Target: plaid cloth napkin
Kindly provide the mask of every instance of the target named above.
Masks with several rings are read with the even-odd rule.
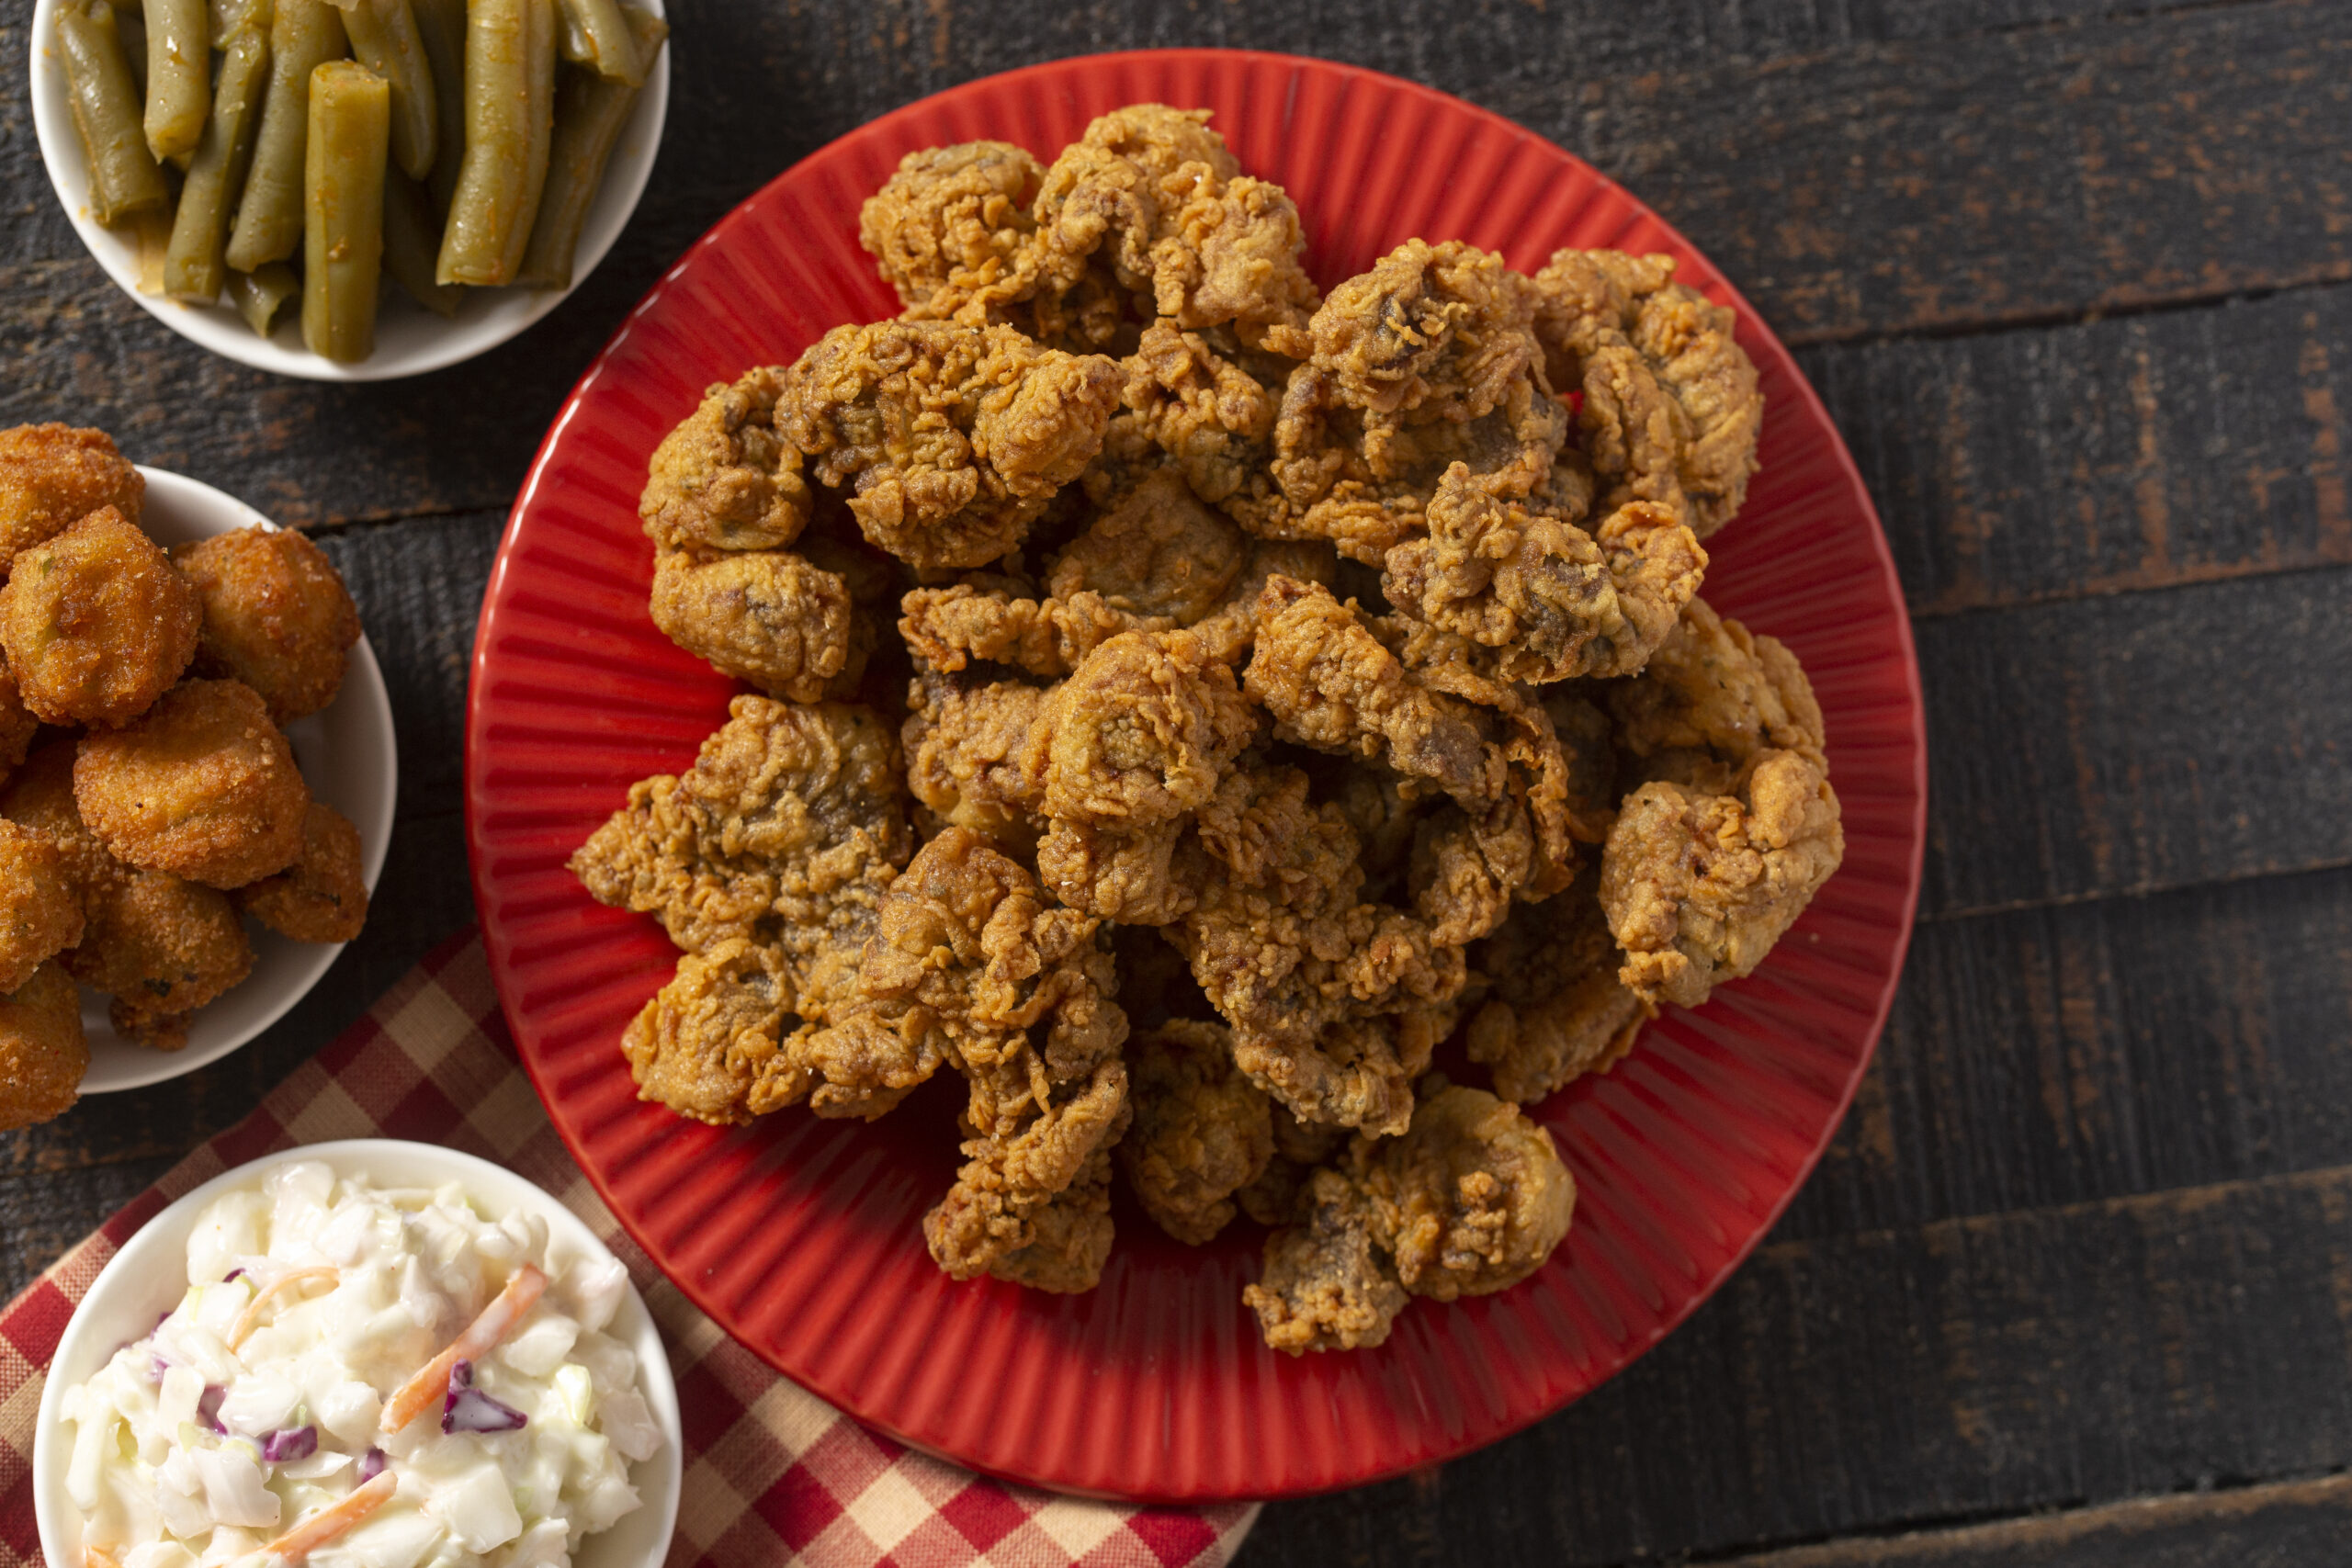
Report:
[[[1255,1504],[1194,1509],[1141,1508],[1065,1498],[976,1476],[865,1429],[765,1366],[689,1303],[628,1240],[553,1132],[517,1059],[498,1009],[480,938],[469,933],[437,951],[379,1000],[369,1015],[279,1086],[248,1119],[198,1150],[67,1255],[0,1314],[0,1568],[28,1568],[40,1561],[29,1476],[35,1416],[47,1365],[74,1305],[115,1251],[171,1201],[232,1167],[297,1145],[351,1137],[385,1136],[438,1144],[492,1159],[536,1182],[583,1218],[628,1266],[668,1345],[683,1409],[686,1450],[681,1513],[668,1567],[956,1568],[1223,1568],[1256,1521]]]

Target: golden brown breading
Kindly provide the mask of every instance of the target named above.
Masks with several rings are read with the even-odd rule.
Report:
[[[332,703],[344,678],[348,650],[362,636],[358,612],[337,570],[314,543],[298,531],[252,526],[173,547],[170,559],[198,593],[203,618],[196,666],[200,674],[232,676],[260,693],[279,725],[318,711]]]
[[[1280,187],[1243,175],[1221,137],[1207,128],[1208,113],[1137,104],[1102,116],[1046,170],[1035,207],[1039,335],[1064,334],[1096,347],[1109,344],[1124,320],[1114,289],[1128,296],[1126,316],[1147,321],[1158,316],[1187,330],[1232,323],[1248,342],[1272,332],[1298,332],[1316,304],[1317,291],[1298,261],[1305,242],[1295,208]]]
[[[1793,751],[1826,768],[1826,733],[1819,705],[1797,660],[1777,638],[1751,634],[1739,621],[1722,617],[1695,596],[1637,679],[1600,687],[1617,724],[1617,745],[1643,763],[1639,777],[1682,776],[1682,782],[1700,782],[1688,771],[1702,757],[1734,770],[1766,748]]]
[[[40,964],[24,982],[0,998],[0,1132],[10,1131],[60,1116],[74,1105],[89,1059],[81,1017],[77,987],[58,964]]]
[[[910,713],[902,730],[910,792],[943,821],[988,834],[1011,847],[1025,849],[1036,831],[1031,818],[1042,804],[1047,734],[1039,722],[1047,694],[1044,688],[1017,682],[968,683],[926,673],[909,688]]]
[[[18,552],[47,540],[90,513],[110,507],[135,527],[141,520],[145,479],[103,431],[48,423],[0,430],[0,578]]]
[[[817,567],[793,551],[778,550],[659,551],[650,603],[652,620],[672,640],[727,674],[750,682],[774,696],[813,703],[854,688],[874,643],[871,627],[856,615],[849,587],[841,576]]]
[[[1330,1168],[1314,1171],[1302,1200],[1308,1214],[1301,1223],[1276,1231],[1266,1242],[1261,1280],[1244,1288],[1243,1303],[1257,1314],[1267,1345],[1295,1356],[1312,1350],[1368,1348],[1383,1344],[1408,1298],[1386,1256],[1373,1243],[1373,1208],[1357,1184]]]
[[[1300,1219],[1311,1179],[1316,1169],[1329,1164],[1345,1149],[1353,1134],[1336,1124],[1304,1122],[1277,1100],[1271,1107],[1273,1155],[1258,1179],[1235,1195],[1242,1210],[1252,1220],[1273,1228],[1287,1225]]]
[[[1373,1244],[1389,1254],[1400,1282],[1411,1294],[1444,1301],[1504,1290],[1534,1273],[1567,1233],[1573,1214],[1576,1186],[1548,1133],[1510,1104],[1481,1090],[1429,1083],[1403,1137],[1376,1144],[1359,1138],[1351,1152],[1356,1180],[1368,1201]]]
[[[6,662],[5,653],[0,653],[0,779],[4,779],[23,761],[40,727],[40,721],[26,708],[19,694],[14,675]]]
[[[1464,637],[1491,657],[1496,673],[1505,680],[1545,682],[1583,676],[1615,677],[1636,673],[1668,632],[1702,581],[1707,557],[1675,513],[1648,502],[1630,502],[1609,515],[1591,535],[1563,518],[1500,495],[1456,463],[1440,482],[1427,510],[1428,536],[1402,543],[1387,554],[1382,592],[1400,612]]]
[[[1715,984],[1751,973],[1837,868],[1844,847],[1838,798],[1819,763],[1797,752],[1767,750],[1754,754],[1720,794],[1659,780],[1644,784],[1625,800],[1604,850],[1600,897],[1625,959],[1619,976],[1644,1001],[1699,1007]]]
[[[811,461],[814,477],[828,486],[854,485],[849,504],[868,541],[925,570],[984,566],[1017,546],[1057,490],[1078,478],[1100,447],[1124,379],[1114,361],[1045,349],[1008,327],[974,328],[944,322],[883,322],[838,327],[811,347],[786,374],[777,409],[777,428]]]
[[[1565,764],[1562,807],[1569,836],[1579,843],[1602,843],[1614,817],[1619,793],[1617,787],[1618,763],[1611,719],[1595,700],[1605,688],[1578,682],[1565,682],[1546,687],[1539,701],[1550,722]]]
[[[1451,1032],[1460,1012],[1450,998],[1462,987],[1461,948],[1430,946],[1426,931],[1392,911],[1384,912],[1387,929],[1374,937],[1429,976],[1415,984],[1448,995],[1448,1000],[1428,1005],[1389,997],[1386,1010],[1358,1012],[1327,1004],[1319,1028],[1303,1039],[1293,1030],[1265,1031],[1250,1026],[1236,1027],[1233,1044],[1235,1063],[1257,1084],[1302,1118],[1388,1135],[1403,1131],[1413,1110],[1413,1083],[1428,1069],[1435,1046]]]
[[[1130,429],[1165,452],[1200,500],[1220,505],[1238,496],[1244,507],[1270,507],[1264,468],[1272,456],[1276,423],[1296,361],[1277,354],[1250,351],[1227,328],[1184,333],[1167,321],[1156,321],[1143,329],[1136,349],[1122,363],[1127,378],[1123,396]]]
[[[1702,539],[1732,518],[1744,502],[1761,428],[1762,399],[1754,365],[1734,341],[1735,313],[1671,281],[1676,265],[1670,256],[1562,250],[1532,280],[1537,333],[1544,344],[1555,386],[1582,388],[1587,398],[1579,421],[1595,471],[1628,497],[1650,500],[1686,513],[1693,532]]]
[[[1114,1237],[1108,1201],[1112,1150],[1125,1131],[1130,1116],[1125,1066],[1114,1056],[1101,1063],[1080,1088],[1012,1131],[968,1139],[961,1145],[967,1160],[945,1198],[924,1216],[924,1238],[936,1263],[955,1279],[968,1279],[983,1273],[1033,1288],[1068,1293],[1094,1288]]]
[[[601,902],[660,916],[673,941],[689,952],[705,952],[733,937],[776,950],[786,1010],[808,1021],[822,1020],[846,994],[882,897],[910,850],[897,748],[878,716],[862,706],[834,704],[800,705],[747,694],[732,700],[729,722],[705,741],[694,767],[682,776],[656,776],[632,787],[628,804],[574,855],[570,868]]]
[[[74,783],[76,740],[61,737],[34,751],[0,794],[0,817],[46,835],[62,852],[63,875],[82,897],[91,885],[119,864],[81,821],[74,798]]]
[[[1491,1067],[1497,1096],[1518,1104],[1535,1102],[1586,1073],[1606,1071],[1627,1053],[1655,1008],[1634,995],[1617,976],[1620,955],[1609,928],[1589,873],[1566,892],[1541,903],[1522,906],[1489,938],[1472,950],[1470,963],[1485,982],[1482,1000],[1468,1027],[1469,1059]]]
[[[860,241],[903,302],[908,320],[951,320],[979,326],[1004,320],[1001,311],[1034,290],[1035,268],[1029,243],[1037,225],[1029,209],[1039,193],[1044,169],[1026,151],[1003,141],[982,141],[910,152],[860,211]]]
[[[812,502],[800,452],[777,429],[776,407],[786,373],[782,366],[753,368],[732,384],[713,384],[700,406],[667,435],[653,455],[639,510],[643,530],[662,549],[777,549],[794,543],[809,519]]]
[[[65,852],[45,832],[10,821],[0,820],[0,992],[13,992],[27,983],[40,964],[80,942],[85,925],[80,892]]]
[[[355,940],[364,927],[369,903],[364,873],[364,851],[358,829],[335,809],[313,799],[302,818],[302,849],[298,859],[281,872],[238,888],[234,897],[239,907],[267,927],[294,941],[317,943],[341,943]]]
[[[682,955],[673,978],[649,1000],[623,1034],[622,1050],[641,1100],[663,1104],[684,1116],[718,1126],[749,1122],[757,1108],[752,1103],[761,1086],[785,1067],[779,1056],[780,1037],[786,1026],[786,988],[767,962],[765,951],[739,937],[720,942],[707,952]]]
[[[1523,499],[1546,479],[1567,435],[1567,409],[1551,395],[1526,285],[1496,256],[1453,241],[1434,247],[1414,239],[1334,290],[1313,318],[1313,358],[1291,376],[1276,419],[1271,481],[1225,502],[1245,526],[1269,537],[1330,537],[1344,555],[1378,566],[1388,550],[1420,531],[1425,509],[1443,474],[1459,461],[1500,496]]]
[[[112,506],[84,517],[53,537],[18,552],[0,593],[0,637],[25,707],[48,723],[117,727],[136,718],[180,677],[196,653],[203,615],[197,593],[153,543]]]
[[[1233,1195],[1260,1178],[1274,1153],[1272,1101],[1233,1065],[1228,1031],[1218,1024],[1173,1019],[1154,1031],[1130,1038],[1126,1051],[1135,1122],[1116,1150],[1120,1168],[1147,1213],[1172,1237],[1195,1247],[1210,1240],[1236,1215]]]
[[[119,1034],[152,1048],[168,1052],[185,1047],[191,1014],[244,979],[253,966],[253,953],[242,919],[226,894],[164,872],[119,865],[92,884],[85,897],[87,921],[83,941],[62,961],[76,979],[114,998],[109,1015]]]
[[[80,740],[74,772],[75,799],[82,819],[110,852],[130,864],[166,872],[222,889],[239,887],[291,865],[303,852],[305,816],[311,798],[284,736],[270,720],[267,705],[255,690],[235,680],[188,680],[164,695],[149,712],[121,730],[91,733]]]
[[[1216,660],[1199,637],[1177,632],[1122,634],[1095,649],[1049,694],[1041,716],[1046,735],[1041,808],[1049,818],[1117,822],[1139,827],[1170,821],[1208,802],[1222,773],[1255,734],[1259,721],[1228,665]]]

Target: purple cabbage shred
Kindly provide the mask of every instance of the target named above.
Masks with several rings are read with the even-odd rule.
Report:
[[[224,1285],[232,1281],[243,1275],[245,1271],[242,1267],[238,1267],[226,1275],[220,1282]]]
[[[356,1483],[363,1485],[383,1472],[388,1462],[387,1456],[379,1448],[371,1447],[358,1460],[356,1470]]]
[[[215,1434],[225,1433],[225,1428],[217,1418],[227,1392],[224,1386],[208,1384],[199,1398],[196,1410],[198,1424],[205,1429]]]
[[[318,1446],[316,1426],[305,1426],[298,1428],[275,1430],[262,1438],[261,1456],[266,1461],[276,1463],[302,1460],[316,1452]]]
[[[473,1386],[473,1363],[460,1359],[451,1369],[441,1427],[446,1435],[458,1432],[492,1433],[522,1429],[527,1425],[527,1416]]]

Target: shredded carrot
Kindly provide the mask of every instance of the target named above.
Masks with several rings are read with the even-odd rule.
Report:
[[[85,1545],[85,1568],[119,1568],[119,1562],[111,1554],[102,1548]]]
[[[320,1279],[339,1282],[339,1272],[332,1267],[317,1266],[289,1270],[259,1290],[240,1314],[225,1341],[231,1349],[237,1349],[258,1325],[264,1306],[288,1289]]]
[[[537,1301],[548,1282],[546,1275],[534,1265],[525,1264],[499,1294],[453,1343],[404,1383],[384,1406],[379,1428],[386,1433],[399,1432],[447,1392],[450,1372],[458,1361],[478,1359],[497,1346]]]
[[[341,1500],[315,1513],[266,1548],[264,1555],[295,1564],[303,1562],[310,1551],[339,1537],[367,1518],[393,1496],[399,1485],[395,1475],[387,1469]]]

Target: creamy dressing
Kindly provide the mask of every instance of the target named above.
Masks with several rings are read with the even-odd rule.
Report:
[[[63,1395],[62,1415],[75,1428],[66,1489],[85,1519],[84,1540],[123,1568],[265,1568],[272,1543],[342,1505],[348,1514],[372,1499],[346,1500],[383,1472],[398,1484],[389,1500],[303,1558],[319,1568],[563,1568],[586,1535],[605,1529],[639,1505],[627,1467],[659,1451],[663,1437],[638,1387],[635,1353],[605,1333],[627,1284],[618,1263],[583,1258],[550,1261],[545,1221],[526,1213],[485,1220],[455,1183],[432,1190],[380,1190],[313,1161],[289,1161],[206,1207],[188,1243],[187,1294],[148,1336],[120,1348],[98,1373]],[[511,1283],[536,1267],[548,1288],[492,1348],[454,1366],[424,1411],[396,1431],[384,1431],[386,1402],[448,1348]]]

